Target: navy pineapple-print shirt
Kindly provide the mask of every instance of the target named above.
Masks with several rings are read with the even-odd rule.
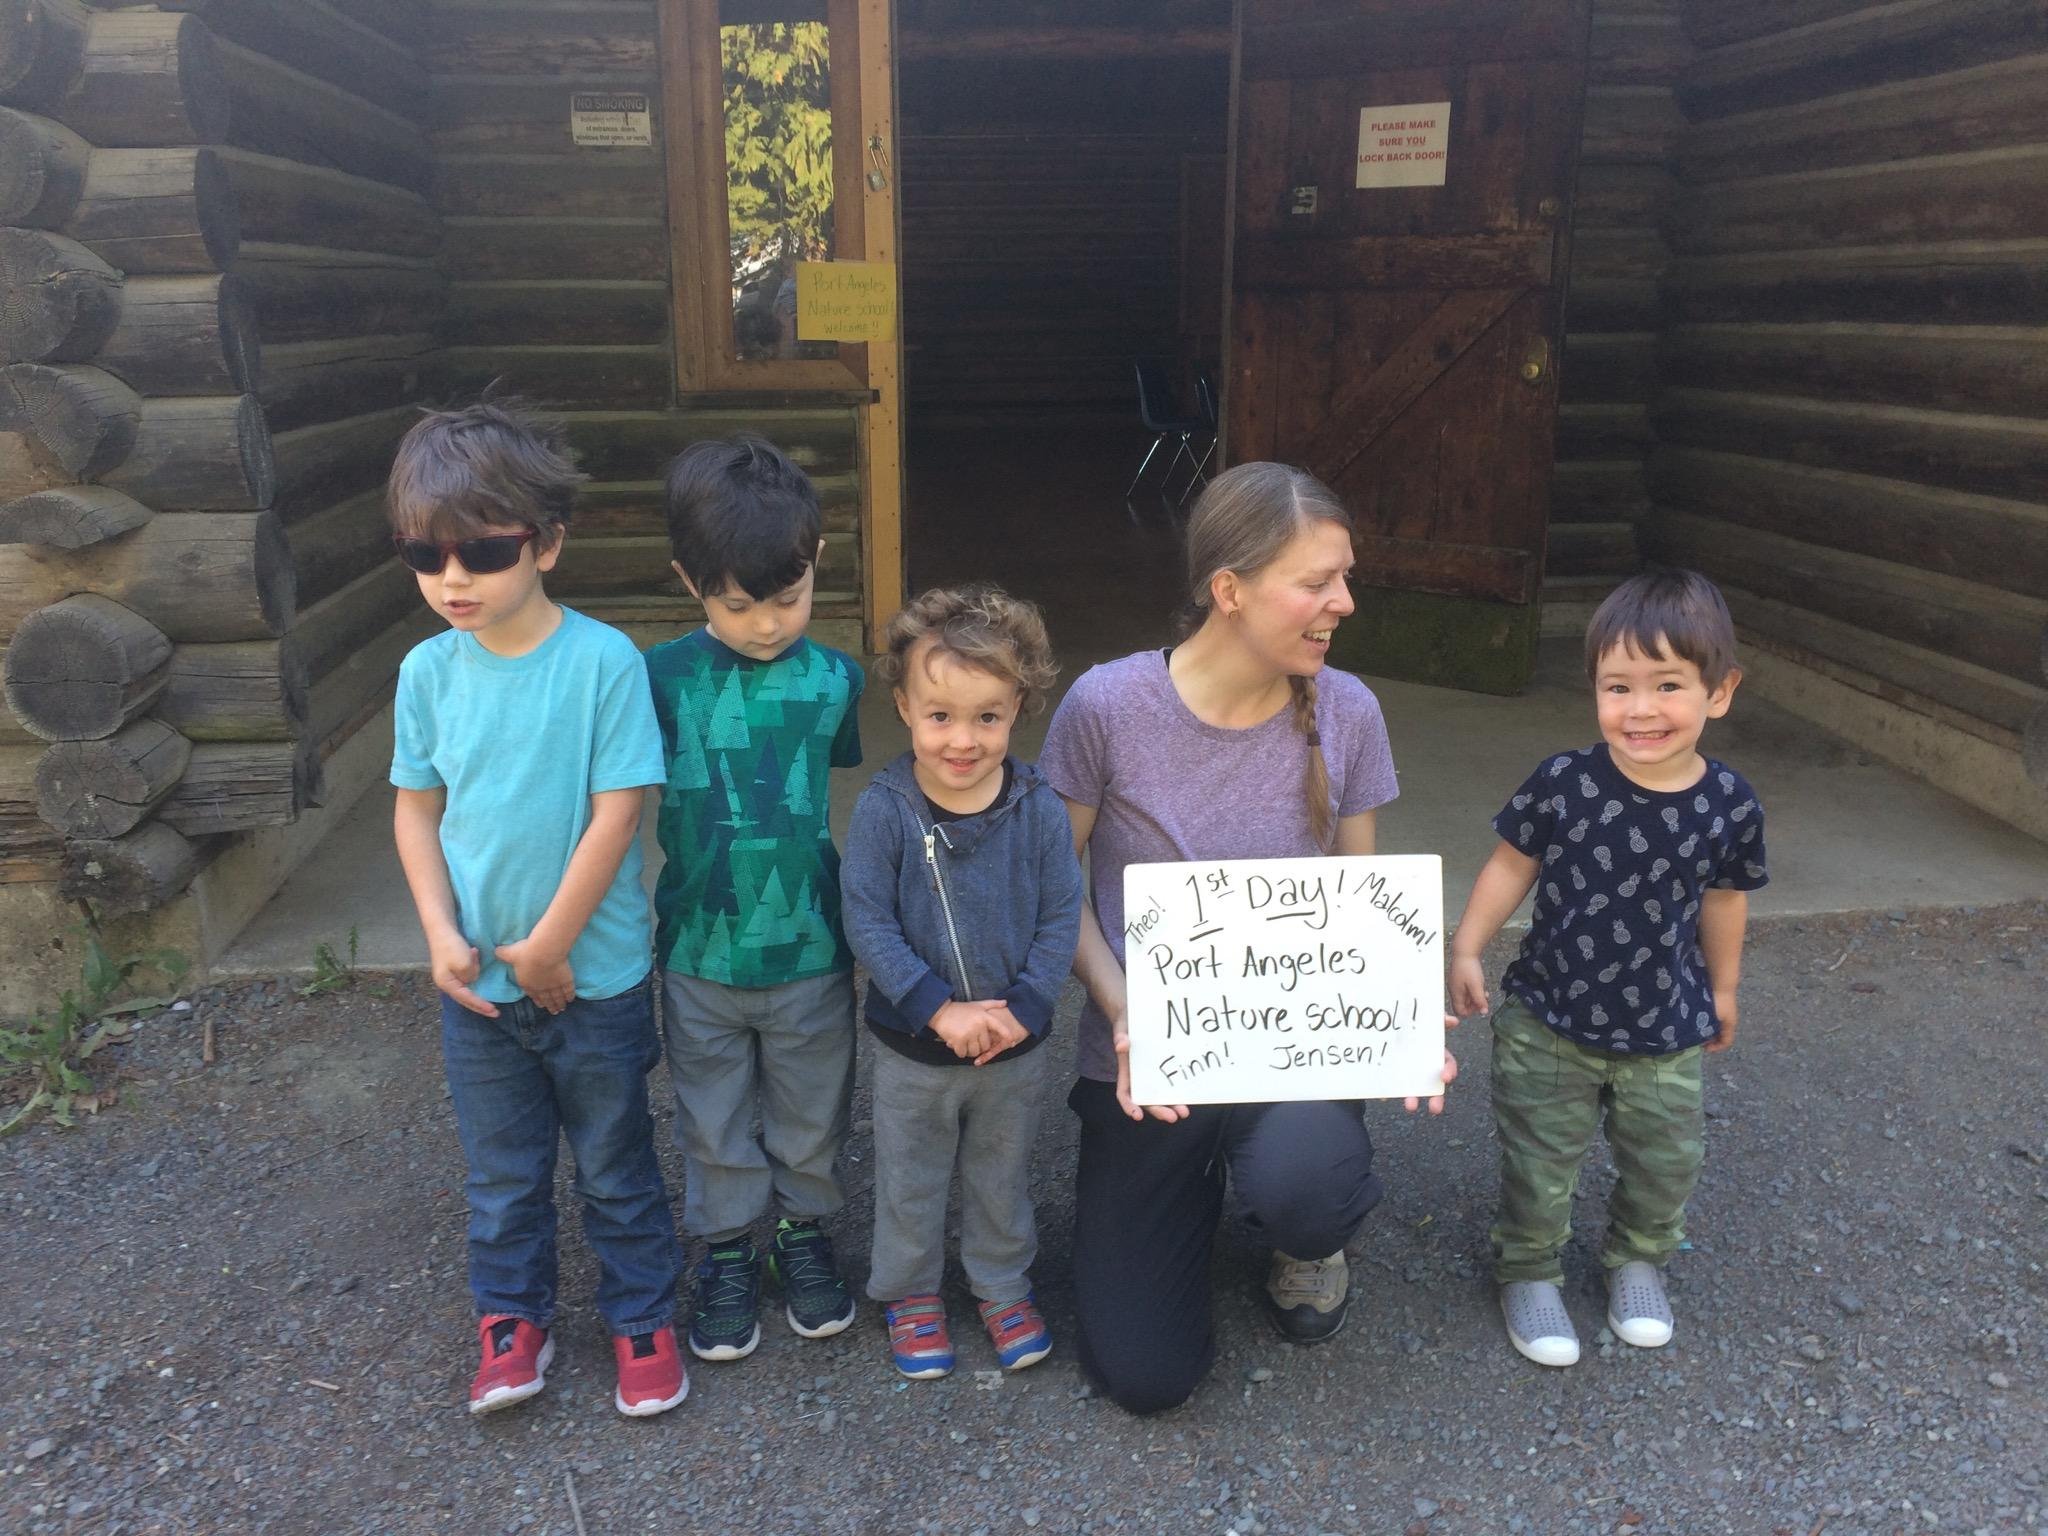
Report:
[[[1717,1034],[1710,981],[1698,942],[1702,893],[1708,889],[1753,890],[1767,884],[1763,810],[1743,776],[1711,758],[1700,781],[1681,791],[1659,793],[1636,784],[1614,766],[1605,742],[1547,759],[1527,779],[1492,823],[1504,841],[1539,862],[1530,930],[1504,979],[1505,988],[1555,1031],[1580,1044],[1625,1054],[1668,1054],[1703,1044]]]

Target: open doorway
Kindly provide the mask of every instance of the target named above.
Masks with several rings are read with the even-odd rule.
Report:
[[[1158,362],[1180,412],[1197,412],[1196,373],[1215,373],[1220,352],[1230,25],[1228,0],[1062,0],[993,10],[957,0],[900,0],[898,45],[907,472],[905,534],[909,589],[971,578],[993,579],[1042,604],[1069,664],[1157,642],[1182,591],[1176,517],[1192,468],[1162,449],[1127,504],[1125,492],[1152,437],[1139,426],[1133,363]]]

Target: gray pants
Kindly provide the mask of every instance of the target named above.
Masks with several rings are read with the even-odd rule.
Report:
[[[1031,1157],[1039,1126],[1049,1051],[1042,1046],[1012,1060],[977,1068],[932,1066],[910,1060],[884,1045],[874,1055],[875,1223],[869,1296],[882,1301],[938,1292],[942,1278],[948,1192],[957,1155],[962,1195],[961,1256],[970,1287],[980,1301],[1006,1304],[1028,1296],[1037,1240],[1029,1186]]]
[[[688,1235],[718,1242],[746,1232],[768,1207],[771,1192],[783,1216],[822,1219],[844,1204],[837,1164],[849,1131],[854,1059],[853,986],[850,972],[816,977],[765,988],[740,988],[663,971],[664,1027],[668,1068],[677,1103],[675,1140],[685,1159],[684,1229]],[[758,1105],[761,1131],[752,1128]]]

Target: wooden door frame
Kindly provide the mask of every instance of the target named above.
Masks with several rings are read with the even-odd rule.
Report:
[[[730,296],[729,233],[717,0],[660,0],[659,21],[663,132],[667,170],[675,369],[680,405],[715,397],[723,404],[778,406],[846,404],[857,412],[863,618],[870,650],[903,601],[903,444],[901,339],[885,344],[842,344],[838,359],[741,360],[735,353]],[[892,0],[826,0],[834,127],[835,249],[843,258],[895,265],[900,244],[896,159],[895,5]]]

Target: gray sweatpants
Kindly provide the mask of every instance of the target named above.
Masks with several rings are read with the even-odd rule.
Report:
[[[785,1217],[819,1219],[837,1211],[844,1201],[837,1164],[849,1129],[854,1059],[853,984],[850,972],[811,978],[765,988],[741,988],[663,971],[665,1055],[677,1105],[675,1139],[686,1163],[683,1227],[688,1235],[717,1243],[745,1232],[767,1210],[771,1195]],[[762,1130],[752,1130],[757,1106]]]
[[[1039,1127],[1042,1094],[1050,1053],[1043,1045],[1017,1058],[981,1067],[929,1066],[878,1044],[874,1057],[875,1222],[869,1296],[881,1302],[938,1292],[942,1278],[948,1193],[957,1156],[961,1188],[961,1259],[971,1290],[980,1301],[1006,1304],[1027,1297],[1037,1241],[1029,1184],[1031,1155]]]

